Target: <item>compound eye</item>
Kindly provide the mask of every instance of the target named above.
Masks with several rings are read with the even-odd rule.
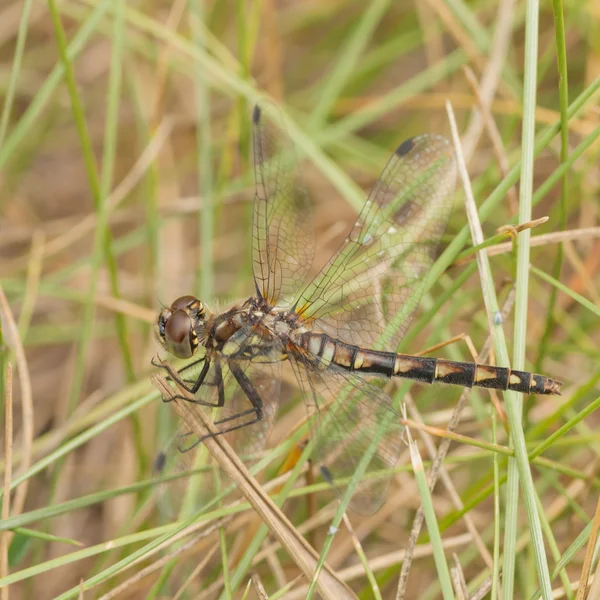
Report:
[[[194,351],[191,342],[192,322],[189,316],[182,310],[178,310],[172,314],[165,324],[165,342],[167,350],[179,358],[188,358],[192,356]]]
[[[164,310],[159,314],[158,321],[158,332],[161,339],[164,340],[166,333],[165,328],[167,323],[171,316],[171,311]]]
[[[195,297],[190,295],[186,295],[178,298],[172,304],[170,309],[174,312],[189,307],[193,304],[199,302]]]

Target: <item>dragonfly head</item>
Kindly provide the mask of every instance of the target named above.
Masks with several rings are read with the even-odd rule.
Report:
[[[179,358],[191,358],[199,347],[199,333],[205,324],[206,310],[202,302],[192,296],[182,296],[173,302],[170,307],[164,309],[160,312],[157,322],[158,327],[157,334],[160,342],[167,351]]]

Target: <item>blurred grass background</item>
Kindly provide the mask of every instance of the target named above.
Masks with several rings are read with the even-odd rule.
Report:
[[[517,223],[518,194],[508,170],[519,164],[524,90],[525,4],[508,1],[361,2],[356,0],[187,2],[80,0],[42,2],[5,0],[0,7],[0,206],[0,277],[7,301],[2,300],[2,369],[15,364],[11,513],[3,518],[3,570],[12,598],[76,597],[83,579],[86,598],[190,597],[195,598],[239,597],[254,572],[272,597],[305,598],[307,580],[271,537],[254,538],[249,508],[214,507],[201,518],[199,532],[181,542],[172,537],[175,517],[160,506],[161,495],[152,471],[155,457],[168,441],[177,421],[150,385],[150,358],[159,350],[152,329],[159,306],[183,294],[195,293],[212,306],[251,295],[250,229],[253,188],[250,130],[251,106],[264,95],[275,99],[290,118],[290,135],[307,158],[303,174],[316,207],[317,266],[327,259],[352,222],[366,194],[394,148],[406,137],[428,131],[450,136],[443,102],[451,100],[467,151],[470,173],[486,239],[494,237],[498,227]],[[575,597],[597,499],[599,439],[592,416],[583,423],[580,412],[595,409],[599,385],[600,298],[599,179],[598,160],[599,13],[596,4],[572,1],[540,4],[535,121],[540,140],[534,175],[533,218],[550,217],[532,232],[525,366],[566,382],[562,398],[526,398],[523,428],[531,451],[559,430],[532,467],[554,586]],[[455,552],[470,594],[474,593],[502,563],[491,555],[503,539],[505,490],[495,485],[507,471],[501,455],[461,442],[453,445],[445,464],[449,478],[433,490],[433,504],[449,562]],[[366,577],[346,528],[338,533],[326,560],[360,597],[396,598],[399,571],[420,497],[409,467],[403,466],[386,507],[369,520],[350,515],[371,573]],[[490,333],[479,278],[463,229],[467,218],[458,200],[443,245],[454,249],[450,266],[434,283],[401,350],[412,353],[467,333],[479,353]],[[306,488],[284,507],[293,524],[321,550],[335,506],[328,494],[315,494],[320,512],[311,520]],[[426,531],[422,532],[404,592],[406,598],[441,598],[440,582]],[[519,535],[510,551],[520,553],[513,580],[515,598],[530,598],[538,587],[525,514],[520,509],[513,519]],[[461,392],[452,388],[412,386],[411,392],[426,422],[444,428]],[[489,394],[474,390],[459,433],[488,442],[493,438]],[[502,304],[510,295],[516,272],[516,254],[509,247],[491,258],[495,287]],[[303,406],[290,386],[291,401],[272,434],[274,448],[303,417]],[[473,359],[463,341],[436,352],[457,361]],[[145,545],[165,535],[168,540],[158,553],[144,557]],[[189,491],[181,519],[199,509]],[[494,500],[499,503],[501,520],[494,525]],[[498,443],[508,443],[499,423]],[[564,10],[564,32],[555,16]],[[504,331],[512,339],[511,314]],[[558,61],[562,41],[567,61]]]

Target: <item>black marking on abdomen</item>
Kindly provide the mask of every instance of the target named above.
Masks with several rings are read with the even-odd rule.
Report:
[[[358,346],[347,344],[336,340],[335,346],[335,350],[332,362],[339,366],[350,370],[353,366],[357,355],[360,350]]]
[[[435,358],[431,358],[397,354],[395,356],[394,371],[394,375],[400,377],[430,384],[435,380],[436,366],[438,360]]]
[[[482,365],[478,364],[476,369],[475,376],[474,385],[480,387],[494,389],[507,390],[509,383],[510,369],[488,365]]]
[[[358,349],[352,364],[351,370],[364,373],[384,375],[388,377],[392,377],[394,373],[394,366],[396,357],[396,353]]]
[[[548,380],[545,376],[534,374],[533,377],[533,382],[531,386],[529,391],[530,393],[541,394],[547,393],[546,384]]]
[[[474,363],[469,363],[443,360],[438,358],[436,369],[435,380],[445,383],[464,386],[469,388],[473,386],[475,379],[475,373],[477,365]]]
[[[529,393],[531,386],[532,373],[521,371],[515,370],[511,370],[508,389],[519,392],[524,393]]]

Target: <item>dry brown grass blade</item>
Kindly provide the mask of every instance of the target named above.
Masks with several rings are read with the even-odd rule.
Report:
[[[485,101],[480,93],[479,84],[473,71],[468,65],[463,65],[463,72],[477,100],[483,122],[500,170],[504,178],[509,174],[510,167],[501,135],[495,121],[488,102]],[[518,199],[515,186],[511,186],[506,195],[511,214],[515,216],[518,212]]]
[[[262,521],[258,515],[254,515],[243,532],[241,539],[241,543],[236,544],[235,550],[231,553],[230,562],[231,565],[237,565],[243,556],[259,529]],[[279,469],[277,473],[276,478],[292,470],[298,461],[302,453],[302,449],[298,443],[290,451],[284,462]],[[277,493],[283,488],[284,480],[280,483],[270,489],[271,494]],[[314,547],[313,543],[310,545]]]
[[[505,234],[514,238],[516,238],[517,234],[525,230],[529,229],[533,229],[545,223],[549,220],[549,217],[545,216],[540,218],[528,221],[527,222],[515,225],[504,225],[500,227],[496,230],[498,234]]]
[[[204,439],[204,444],[211,455],[232,480],[240,491],[260,516],[271,532],[288,552],[296,564],[310,581],[318,564],[318,555],[301,535],[249,472],[222,435]],[[170,400],[171,406],[183,420],[191,432],[199,437],[217,432],[210,420],[200,411],[194,411],[190,404],[177,398],[177,394],[190,399],[194,399],[186,390],[180,387],[175,391],[162,376],[154,375],[152,381],[164,398]],[[330,566],[326,565],[321,572],[317,585],[320,593],[324,598],[340,599],[355,598],[354,592],[337,578]]]
[[[193,579],[199,575],[210,561],[215,553],[218,547],[217,545],[214,545],[206,554],[199,563],[196,567],[190,574],[180,587],[176,594],[174,595],[173,600],[179,600],[186,592],[189,585],[193,580]]]
[[[162,569],[170,562],[179,559],[192,549],[195,549],[197,555],[202,556],[202,559],[173,597],[173,600],[177,600],[186,590],[190,581],[197,577],[211,560],[218,546],[214,545],[205,552],[198,552],[198,543],[216,531],[226,523],[229,519],[219,519],[201,533],[179,546],[174,551],[170,551],[163,555],[157,560],[149,565],[137,571],[130,577],[105,594],[99,597],[98,600],[110,600],[122,596],[128,591],[131,597],[139,590],[136,587],[142,580],[151,575],[156,573]],[[142,562],[145,558],[140,561],[135,562]]]
[[[597,503],[591,531],[582,568],[579,585],[576,598],[579,600],[585,600],[587,593],[593,558],[600,530],[600,496]],[[596,596],[589,595],[590,599]]]
[[[589,228],[578,229],[549,233],[531,237],[530,247],[536,247],[570,241],[577,241],[598,238],[600,235],[600,227],[591,227]],[[486,248],[486,253],[489,257],[512,251],[513,246],[512,241],[509,241],[490,246]],[[472,255],[456,261],[454,264],[459,265],[465,264],[475,259],[474,255]],[[587,256],[593,256],[590,252]]]
[[[5,326],[4,340],[9,339],[14,352],[19,378],[21,395],[22,429],[22,449],[19,473],[23,473],[30,467],[32,460],[32,448],[34,433],[34,418],[32,385],[27,360],[19,331],[9,304],[3,289],[0,286],[0,310]],[[15,492],[12,511],[14,516],[20,514],[24,508],[30,481],[27,479],[18,486]]]
[[[462,518],[468,531],[472,537],[474,547],[479,551],[482,559],[491,571],[493,564],[493,558],[481,536],[472,515],[465,511]],[[441,482],[446,489],[457,511],[463,511],[464,505],[459,492],[456,488],[448,470],[447,466],[442,466],[440,473]],[[420,425],[425,425],[422,417],[410,393],[405,396],[405,406],[412,420]],[[419,427],[422,432],[421,436],[421,440],[430,458],[434,460],[437,453],[437,447],[432,437]]]
[[[451,569],[452,578],[457,600],[468,600],[469,596],[463,570],[458,557],[456,553],[453,553],[452,557],[454,565]]]
[[[5,391],[4,399],[5,413],[5,443],[6,469],[4,475],[4,493],[2,501],[1,515],[3,520],[8,519],[10,512],[10,488],[12,473],[12,454],[13,432],[13,418],[12,411],[13,407],[12,396],[13,387],[12,382],[12,364],[6,364],[4,387]],[[1,534],[0,541],[0,577],[5,578],[8,574],[8,552],[12,536],[10,531],[6,531]],[[9,596],[9,591],[8,586],[4,586],[1,590],[1,596],[2,600],[8,600]]]
[[[595,573],[588,588],[589,592],[588,597],[590,599],[596,598],[600,598],[600,566],[597,566]]]
[[[465,333],[461,333],[449,339],[434,345],[428,347],[418,353],[414,354],[417,356],[425,356],[432,353],[437,351],[440,349],[450,345],[457,342],[464,340],[468,337]]]
[[[402,568],[397,589],[396,600],[404,599],[409,574],[413,558],[417,556],[417,540],[420,533],[424,517],[422,507],[420,507],[415,515],[409,539],[402,562]],[[438,447],[437,454],[429,472],[428,477],[432,490],[440,476],[444,460],[449,450],[451,440],[446,433]],[[467,403],[469,390],[465,389],[461,395],[453,411],[452,416],[446,427],[446,432],[455,432],[460,422],[462,413]],[[514,289],[506,299],[501,311],[502,317],[506,319],[514,303]],[[480,352],[479,358],[482,362],[486,361],[492,347],[491,334]],[[413,427],[424,428],[419,422],[409,425]],[[472,541],[471,534],[468,533],[470,544]]]
[[[380,554],[376,557],[369,560],[369,565],[373,573],[389,569],[397,569],[398,565],[403,563],[407,555],[407,551],[404,549],[384,554]],[[443,539],[443,546],[444,550],[449,551],[455,549],[463,549],[471,546],[472,540],[469,533],[462,533],[454,537]],[[363,564],[359,562],[339,571],[339,575],[346,581],[355,581],[364,578],[365,574]],[[417,545],[412,554],[412,558],[431,558],[433,554],[433,550],[430,543],[426,543]],[[286,600],[301,600],[305,598],[308,586],[301,586],[290,592],[285,596]],[[414,596],[410,596],[410,600],[413,600]]]
[[[251,575],[251,582],[254,590],[259,600],[268,600],[268,596],[261,581],[259,576],[256,574]]]
[[[398,104],[395,108],[405,108],[416,109],[421,111],[428,110],[434,111],[444,107],[447,99],[451,100],[454,109],[467,109],[478,108],[478,100],[472,93],[456,92],[421,92],[413,95]],[[334,114],[339,117],[359,111],[378,99],[378,95],[365,94],[359,98],[340,99],[336,104]],[[522,116],[522,106],[519,101],[507,99],[492,100],[489,106],[493,114],[499,116],[509,116],[518,117]],[[591,134],[597,125],[597,120],[582,118],[569,120],[568,127],[570,132],[583,136]],[[558,111],[538,106],[535,112],[536,124],[541,125],[552,125],[561,119]],[[482,84],[480,90],[484,89]]]
[[[442,22],[449,33],[462,48],[469,57],[469,59],[479,67],[483,69],[485,66],[485,62],[484,58],[471,37],[461,24],[455,17],[446,3],[439,0],[428,0],[429,5]]]

